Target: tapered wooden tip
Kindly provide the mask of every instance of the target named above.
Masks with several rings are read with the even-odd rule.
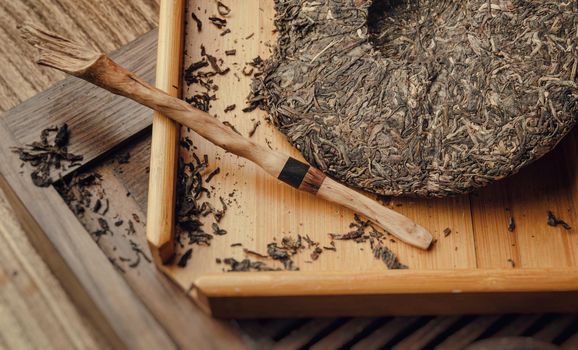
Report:
[[[175,249],[174,242],[172,241],[167,242],[159,246],[149,241],[148,242],[150,251],[155,262],[157,266],[170,264],[174,260],[175,254]]]
[[[320,197],[333,202],[338,203],[352,210],[361,214],[404,242],[421,249],[428,250],[432,243],[433,238],[430,232],[407,217],[388,208],[362,194],[355,191],[327,177],[323,182],[317,194]]]

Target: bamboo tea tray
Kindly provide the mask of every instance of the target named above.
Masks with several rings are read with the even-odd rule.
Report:
[[[222,262],[227,259],[262,261],[273,267],[282,267],[279,262],[260,258],[249,251],[267,255],[267,245],[272,242],[280,243],[283,237],[308,236],[322,246],[330,246],[330,233],[347,233],[354,216],[353,212],[300,192],[271,178],[253,164],[227,153],[187,130],[182,130],[182,137],[191,139],[194,147],[191,151],[181,148],[180,155],[187,162],[192,160],[192,150],[199,157],[208,156],[208,168],[204,170],[204,177],[219,167],[220,171],[210,182],[211,197],[206,199],[216,208],[221,208],[221,197],[227,202],[228,211],[218,225],[228,233],[213,237],[210,246],[186,245],[177,247],[177,259],[192,247],[191,258],[184,268],[173,264],[159,267],[208,312],[221,317],[325,316],[336,315],[384,315],[578,311],[578,242],[576,208],[578,197],[578,178],[576,174],[576,141],[574,132],[554,152],[515,176],[468,196],[432,200],[394,199],[387,205],[430,230],[437,242],[431,251],[423,251],[389,238],[385,243],[409,269],[403,270],[388,270],[382,261],[374,258],[368,242],[335,241],[335,250],[324,250],[314,262],[307,249],[293,257],[297,271],[226,272],[230,267]],[[201,45],[207,54],[220,58],[219,67],[230,68],[229,73],[212,77],[217,90],[209,112],[221,121],[227,121],[246,137],[254,130],[253,140],[302,160],[301,156],[267,120],[267,115],[261,111],[243,112],[250,90],[251,78],[246,75],[255,57],[268,58],[275,44],[273,0],[226,1],[231,12],[226,16],[219,15],[218,2],[210,0],[190,0],[186,6],[184,28],[174,21],[182,12],[180,1],[166,1],[160,20],[160,47],[181,53],[175,57],[160,51],[157,75],[176,95],[179,83],[183,99],[205,90],[194,84],[189,86],[175,77],[183,76],[178,60],[182,58],[182,70],[201,59]],[[572,228],[553,227],[546,224],[549,210],[564,219]],[[177,136],[167,130],[163,154],[170,155]],[[226,26],[220,28],[209,20],[213,16],[226,18]],[[212,217],[208,215],[204,228],[211,233]],[[199,32],[193,13],[203,24]],[[512,218],[516,224],[511,233],[508,229]],[[184,32],[184,50],[179,44]],[[231,104],[236,106],[232,111],[224,112]]]

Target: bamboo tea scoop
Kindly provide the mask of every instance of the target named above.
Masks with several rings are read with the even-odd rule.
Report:
[[[319,197],[346,207],[361,214],[404,242],[426,250],[432,242],[432,236],[427,230],[406,217],[383,206],[377,202],[327,177],[319,170],[282,153],[260,145],[249,139],[238,134],[209,114],[194,108],[184,101],[170,96],[139,78],[134,74],[117,64],[104,54],[32,25],[27,25],[22,28],[23,37],[40,51],[39,64],[51,67],[80,78],[118,95],[126,97],[157,111],[183,125],[187,126],[212,143],[234,154],[252,161],[274,177],[300,190],[311,193]]]

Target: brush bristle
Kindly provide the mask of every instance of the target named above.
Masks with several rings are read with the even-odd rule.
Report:
[[[91,48],[81,44],[72,41],[57,34],[48,31],[35,25],[28,23],[19,28],[24,39],[30,44],[39,49],[39,56],[36,62],[42,65],[49,66],[73,75],[81,75],[103,55]]]

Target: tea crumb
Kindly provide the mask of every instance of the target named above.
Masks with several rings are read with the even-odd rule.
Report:
[[[191,13],[192,20],[196,23],[197,31],[201,33],[203,24],[202,22],[194,12]]]
[[[555,227],[559,225],[563,227],[564,229],[569,230],[571,229],[571,226],[564,221],[564,220],[557,218],[553,212],[552,211],[548,211],[548,213],[547,224],[550,226]]]
[[[224,17],[229,15],[231,13],[231,9],[220,1],[217,1],[217,10],[220,15]]]
[[[511,216],[510,215],[508,226],[507,228],[509,232],[514,232],[515,228],[516,228],[516,224],[514,218]]]
[[[219,29],[223,29],[227,24],[227,20],[215,16],[211,16],[210,18],[209,16],[209,21]]]
[[[448,227],[446,227],[443,231],[444,237],[448,237],[451,234],[452,230]]]
[[[516,266],[516,264],[514,260],[510,258],[510,259],[507,260],[510,264],[512,268],[515,268]]]
[[[179,259],[177,263],[177,266],[182,268],[186,267],[187,264],[192,255],[192,248],[189,248]]]
[[[248,136],[251,137],[253,137],[256,132],[258,127],[261,125],[261,121],[258,121],[254,123],[253,127],[249,132]]]

